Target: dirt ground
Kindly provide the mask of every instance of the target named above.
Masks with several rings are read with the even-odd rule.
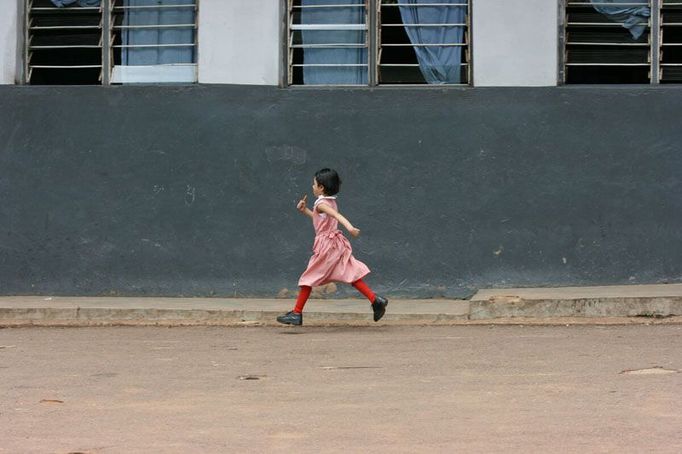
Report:
[[[664,326],[514,326],[277,328],[155,327],[0,329],[0,453],[155,453],[298,452],[389,452],[536,453],[557,452],[682,453],[682,325]]]

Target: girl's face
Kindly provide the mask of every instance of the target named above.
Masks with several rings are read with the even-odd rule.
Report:
[[[314,177],[313,179],[313,183],[312,187],[314,195],[317,196],[324,195],[324,188],[323,186],[318,184],[316,179]]]

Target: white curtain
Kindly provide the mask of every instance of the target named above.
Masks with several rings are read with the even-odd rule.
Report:
[[[368,56],[366,47],[351,47],[329,48],[303,48],[303,64],[354,65],[357,66],[304,66],[303,71],[304,84],[331,84],[335,85],[356,84],[368,84],[367,61]],[[301,8],[301,24],[306,25],[352,25],[365,24],[365,7],[333,7],[331,8]],[[365,41],[365,32],[361,30],[303,30],[301,32],[303,45],[336,44],[350,44],[363,45]],[[364,0],[302,0],[302,6],[325,5],[358,5],[364,4]]]
[[[422,75],[429,84],[456,84],[461,83],[461,64],[462,46],[418,46],[421,45],[462,44],[464,39],[465,27],[461,26],[441,26],[431,27],[417,26],[421,24],[465,24],[467,15],[467,6],[400,6],[400,11],[405,30],[414,48]],[[412,5],[440,3],[460,4],[467,5],[466,0],[403,0],[397,0],[400,5]]]
[[[146,65],[177,64],[185,63],[190,64],[196,61],[195,47],[157,47],[127,48],[123,47],[121,56],[122,66]],[[122,29],[122,45],[131,45],[192,44],[194,40],[194,28],[182,28]],[[151,8],[136,10],[126,10],[122,25],[152,25],[195,24],[195,8]],[[125,0],[124,5],[129,6],[184,5],[195,3],[191,0]]]
[[[71,5],[77,3],[81,7],[100,7],[100,0],[50,0],[57,7],[63,7]]]
[[[647,28],[648,20],[650,16],[650,8],[648,5],[648,0],[628,0],[625,2],[622,0],[591,0],[593,8],[613,22],[621,22],[623,27],[627,28],[635,40],[639,38]],[[609,5],[609,3],[641,3],[643,6],[625,5]]]

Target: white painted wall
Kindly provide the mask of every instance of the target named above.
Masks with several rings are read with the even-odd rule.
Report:
[[[17,71],[17,57],[18,31],[17,27],[18,21],[18,1],[14,0],[3,0],[0,15],[0,84],[14,84]]]
[[[279,85],[280,37],[279,18],[280,0],[200,0],[198,41],[199,47],[199,83]]]
[[[473,65],[474,86],[557,86],[558,50],[558,2],[550,0],[472,0]]]

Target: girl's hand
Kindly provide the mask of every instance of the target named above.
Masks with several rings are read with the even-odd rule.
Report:
[[[307,194],[303,196],[303,198],[298,202],[297,207],[297,209],[302,212],[304,212],[306,209]]]
[[[354,237],[358,237],[360,234],[360,229],[353,227],[350,230],[349,228],[349,233]]]

